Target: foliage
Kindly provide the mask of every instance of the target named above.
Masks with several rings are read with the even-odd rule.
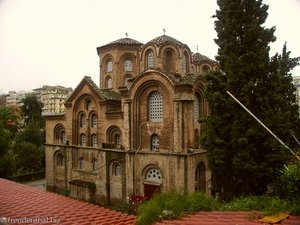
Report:
[[[281,56],[277,55],[270,60],[269,55],[269,43],[275,41],[274,33],[275,28],[268,29],[263,26],[267,17],[268,6],[257,0],[242,1],[236,0],[217,0],[220,9],[216,11],[215,29],[218,35],[215,41],[219,46],[217,59],[221,68],[222,72],[211,72],[204,77],[207,81],[205,94],[211,114],[204,121],[206,128],[202,134],[201,139],[202,146],[208,151],[208,159],[213,178],[212,183],[214,192],[218,193],[220,198],[228,201],[235,196],[246,195],[262,195],[267,191],[269,184],[273,182],[277,173],[289,159],[289,152],[285,148],[231,98],[227,93],[228,90],[270,129],[288,145],[292,147],[296,144],[291,135],[292,131],[299,132],[298,108],[293,104],[295,99],[293,91],[294,89],[289,71],[295,66],[295,59],[289,59],[289,53],[284,49]]]
[[[287,201],[280,199],[276,197],[262,196],[251,196],[247,197],[241,197],[235,198],[229,203],[223,205],[220,209],[224,211],[262,211],[266,212],[271,213],[285,212],[288,208],[289,207],[289,203]]]
[[[3,128],[4,128],[13,132],[16,132],[18,128],[18,120],[20,120],[20,117],[19,110],[20,109],[9,106],[0,106],[0,127]]]
[[[274,183],[272,186],[273,192],[275,195],[285,199],[291,200],[298,199],[300,202],[300,162],[298,162],[298,164],[289,166],[288,169],[282,169],[279,174],[278,178]]]
[[[30,121],[25,127],[23,130],[19,131],[15,138],[17,143],[23,142],[23,141],[32,143],[36,145],[37,146],[41,146],[43,143],[43,132],[40,128],[39,124],[38,123],[34,121]]]
[[[32,143],[23,141],[24,142],[17,143],[15,147],[16,161],[16,163],[17,167],[20,172],[37,171],[41,170],[43,166],[42,163],[42,159],[44,155],[44,147],[42,146],[39,147]]]
[[[23,117],[25,118],[25,122],[27,125],[30,121],[34,121],[36,122],[42,127],[44,127],[44,120],[42,116],[42,111],[43,105],[37,98],[35,94],[27,94],[21,101],[23,104],[21,108],[23,115]]]
[[[12,175],[15,170],[15,162],[12,154],[10,153],[12,152],[6,152],[6,153],[0,156],[0,177],[5,178],[10,177],[8,176]]]
[[[143,203],[138,209],[137,219],[136,224],[141,225],[150,224],[160,220],[167,219],[173,219],[178,218],[186,213],[191,213],[200,210],[204,210],[209,211],[213,210],[217,208],[217,203],[213,198],[208,196],[204,193],[195,192],[193,193],[185,194],[181,192],[165,192],[155,196],[150,200]]]

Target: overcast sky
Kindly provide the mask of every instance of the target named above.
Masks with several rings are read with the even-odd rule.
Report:
[[[163,34],[164,27],[166,34],[188,45],[193,52],[197,52],[197,45],[199,52],[213,59],[217,53],[217,47],[213,39],[217,36],[214,27],[214,20],[212,16],[218,7],[215,0],[154,0],[150,1],[140,0],[0,0],[0,93],[8,93],[8,91],[27,91],[47,85],[59,85],[75,88],[84,76],[91,76],[95,83],[99,86],[99,65],[96,47],[124,37],[127,31],[130,38],[145,43]],[[277,41],[271,45],[271,55],[281,51],[285,40],[292,57],[300,56],[300,32],[299,28],[300,14],[300,0],[263,0],[269,7],[269,15],[265,27],[277,26],[275,34]],[[300,68],[293,69],[293,76],[300,75]]]

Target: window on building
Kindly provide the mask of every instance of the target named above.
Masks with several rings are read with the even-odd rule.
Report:
[[[58,153],[56,156],[56,166],[60,167],[63,166],[64,166],[64,155],[63,157],[62,153]]]
[[[110,89],[111,87],[112,89],[112,79],[109,75],[106,79],[106,88]]]
[[[92,110],[92,102],[89,100],[87,100],[86,104],[86,108],[88,111]]]
[[[91,127],[93,128],[97,128],[97,117],[94,113],[92,116],[91,123]]]
[[[197,122],[198,122],[198,121],[200,118],[200,101],[198,96],[196,94],[194,97],[194,121]]]
[[[92,140],[92,147],[97,147],[98,143],[97,141],[97,137],[96,134],[93,134],[91,138]]]
[[[106,63],[106,71],[107,73],[112,72],[113,66],[111,59],[110,61],[109,59]]]
[[[166,72],[173,72],[174,70],[174,63],[173,54],[172,50],[168,49],[165,52],[165,57],[164,55],[165,61],[165,68]]]
[[[156,152],[158,152],[160,147],[159,140],[159,136],[157,134],[153,134],[151,137],[151,151]]]
[[[202,72],[204,73],[209,72],[210,69],[209,66],[205,65],[203,66],[202,67]]]
[[[188,74],[188,57],[186,53],[184,53],[184,55],[182,59],[182,68],[183,74]]]
[[[121,148],[121,138],[119,134],[115,134],[114,139],[114,143],[116,148],[119,149]]]
[[[85,127],[85,121],[86,123],[85,115],[81,114],[80,117],[80,126],[81,128]]]
[[[83,157],[80,157],[78,163],[78,168],[80,169],[84,169],[84,161]]]
[[[97,159],[93,159],[92,162],[92,170],[95,171],[99,169],[98,160]]]
[[[155,168],[152,168],[148,170],[146,174],[146,178],[144,178],[148,181],[150,181],[156,183],[162,183],[162,176],[159,170]]]
[[[154,54],[152,50],[151,50],[147,52],[147,57],[146,55],[147,61],[147,69],[153,68],[154,66]]]
[[[80,145],[82,146],[86,146],[86,138],[85,134],[81,134],[80,137]]]
[[[121,168],[120,164],[115,162],[114,164],[113,162],[112,171],[113,175],[116,176],[121,176]]]
[[[133,69],[132,68],[132,64],[131,60],[127,59],[124,61],[124,71],[128,72],[126,71],[132,71]]]
[[[149,120],[153,122],[161,122],[163,119],[163,100],[162,95],[157,91],[155,91],[150,94],[148,102],[149,112]]]

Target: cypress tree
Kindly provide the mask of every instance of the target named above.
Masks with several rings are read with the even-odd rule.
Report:
[[[206,128],[201,137],[201,143],[208,152],[208,159],[213,178],[212,182],[213,190],[219,193],[222,199],[229,200],[236,195],[263,195],[267,190],[268,186],[274,179],[278,170],[282,168],[289,158],[289,152],[226,93],[228,90],[281,139],[288,144],[292,141],[290,133],[296,129],[294,122],[298,120],[297,107],[291,104],[295,99],[291,79],[289,72],[295,65],[287,64],[293,61],[287,54],[270,59],[269,54],[270,49],[269,44],[277,39],[274,37],[275,27],[267,29],[263,26],[267,17],[268,6],[262,3],[262,0],[217,0],[219,8],[216,12],[215,28],[217,32],[216,44],[219,46],[216,58],[222,72],[213,72],[206,75],[207,84],[206,95],[210,110],[210,114],[205,120]]]

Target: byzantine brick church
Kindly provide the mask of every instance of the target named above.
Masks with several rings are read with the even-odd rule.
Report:
[[[153,39],[145,44],[127,37],[109,43],[97,48],[100,66],[100,81],[99,88],[90,77],[85,76],[65,103],[66,113],[46,116],[46,181],[48,190],[59,192],[66,191],[72,197],[102,204],[111,204],[127,201],[129,196],[136,195],[150,197],[155,193],[173,190],[180,190],[188,192],[198,191],[210,192],[210,182],[211,177],[206,158],[206,151],[199,145],[199,139],[204,126],[199,120],[209,112],[204,96],[205,82],[203,78],[203,73],[218,69],[216,62],[199,53],[193,53],[187,45],[166,34]]]

